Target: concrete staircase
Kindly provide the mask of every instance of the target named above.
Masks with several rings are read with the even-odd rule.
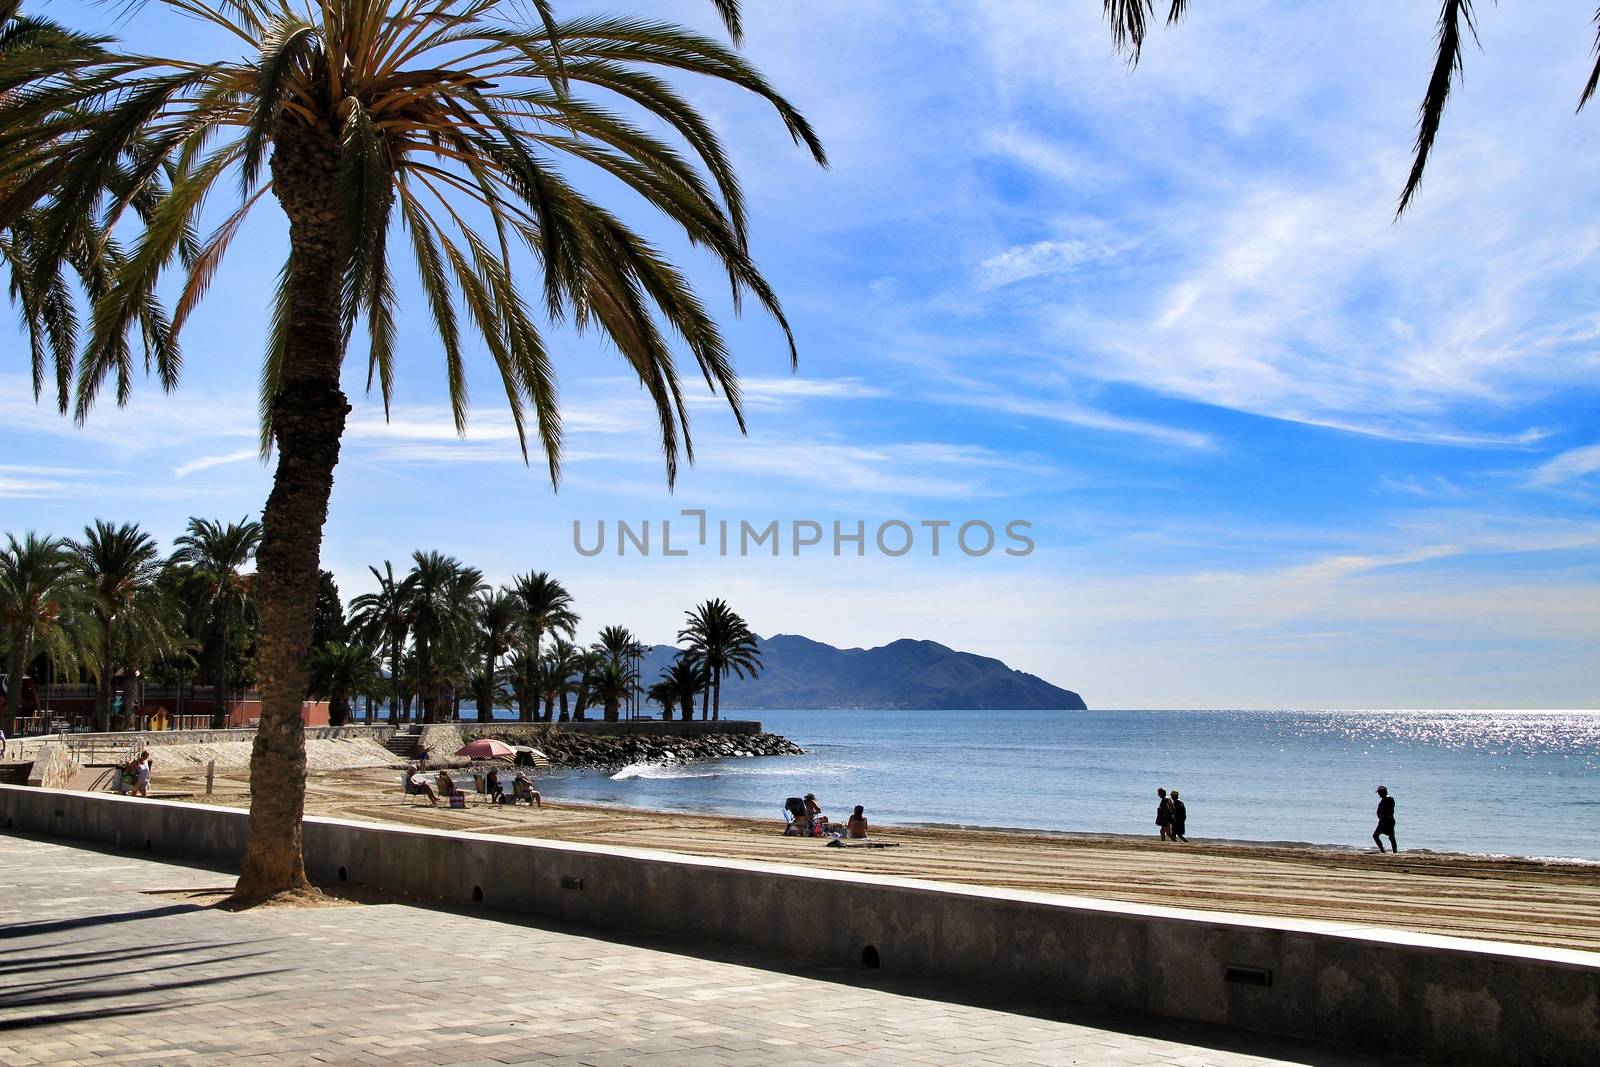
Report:
[[[385,743],[385,748],[401,759],[409,762],[416,758],[416,753],[420,738],[420,729],[414,725],[407,725],[399,728]]]

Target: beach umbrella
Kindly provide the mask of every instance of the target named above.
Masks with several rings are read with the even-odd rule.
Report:
[[[481,738],[465,745],[456,751],[455,756],[476,760],[495,759],[511,760],[515,754],[512,747],[500,741],[486,738]]]
[[[536,769],[543,769],[548,767],[550,762],[548,756],[539,749],[528,746],[514,746],[512,751],[520,757],[526,757],[526,762],[531,763]]]

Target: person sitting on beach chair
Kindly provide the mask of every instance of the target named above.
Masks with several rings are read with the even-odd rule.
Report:
[[[789,797],[784,804],[785,826],[784,832],[785,836],[797,835],[802,836],[810,836],[811,828],[811,823],[806,811],[806,805],[801,797]]]
[[[532,780],[525,771],[518,771],[513,783],[514,791],[514,800],[527,799],[531,806],[542,807],[542,796],[533,786]]]
[[[439,795],[449,798],[455,797],[459,792],[453,779],[447,770],[442,769],[437,773],[436,782]]]
[[[423,795],[428,798],[430,805],[437,806],[438,798],[433,788],[429,783],[425,774],[418,767],[410,767],[402,775],[402,787],[405,795]]]
[[[494,768],[490,768],[484,778],[484,791],[491,803],[499,803],[503,801],[503,796],[497,770]]]
[[[812,836],[818,836],[825,835],[829,830],[829,819],[823,812],[813,793],[806,793],[804,800],[806,815],[810,822],[809,831]]]

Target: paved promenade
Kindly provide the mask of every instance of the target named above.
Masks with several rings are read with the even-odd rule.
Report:
[[[601,938],[594,931],[522,922],[488,912],[446,911],[393,904],[225,913],[159,892],[228,886],[232,878],[220,872],[0,833],[0,1064],[380,1064],[728,1065],[781,1063],[894,1065],[1122,1064],[1227,1065],[1288,1063],[1371,1067],[1410,1063],[1200,1026],[1165,1024],[1117,1014],[1022,1003],[979,990],[889,979],[875,972],[811,966],[742,950],[664,940]]]

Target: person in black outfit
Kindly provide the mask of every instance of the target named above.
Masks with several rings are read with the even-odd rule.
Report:
[[[1385,851],[1381,837],[1388,837],[1391,850],[1396,853],[1398,852],[1395,836],[1395,799],[1388,795],[1387,787],[1380,785],[1376,791],[1380,798],[1377,808],[1377,827],[1372,836],[1380,853]]]
[[[1171,835],[1174,840],[1187,842],[1186,834],[1186,807],[1180,798],[1178,790],[1173,789],[1170,794],[1172,809]]]
[[[1173,814],[1172,805],[1165,788],[1158,788],[1157,792],[1159,800],[1155,820],[1158,827],[1161,841],[1167,841],[1172,839],[1171,829]]]

